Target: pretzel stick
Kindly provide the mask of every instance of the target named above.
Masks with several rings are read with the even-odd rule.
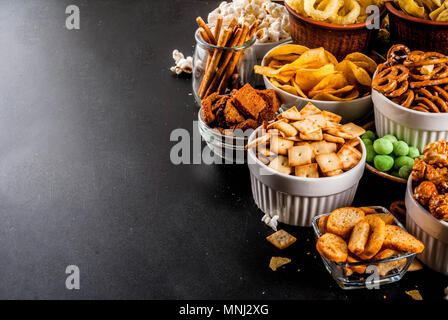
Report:
[[[198,29],[200,30],[199,31],[201,36],[204,41],[210,44],[210,40],[207,34],[203,28],[202,27]],[[206,65],[206,69],[208,68],[210,63],[212,54],[213,54],[213,50],[208,50],[208,53]]]
[[[217,20],[214,31],[214,37],[215,39],[219,39],[219,37],[223,21],[223,18],[221,17],[220,16]]]
[[[204,75],[198,94],[201,99],[204,97],[205,91],[207,87],[212,79],[212,77],[215,72],[220,58],[224,50],[220,49],[215,49],[209,67]],[[226,44],[230,36],[231,30],[232,29],[226,28],[223,31],[220,35],[217,46],[220,47],[224,47]]]
[[[219,83],[224,72],[225,71],[228,64],[234,53],[233,51],[229,51],[227,52],[226,52],[221,64],[210,85],[206,91],[205,97],[206,97],[212,93],[216,88]],[[239,44],[242,33],[242,29],[238,28],[231,41],[229,46],[231,47],[235,47]]]
[[[208,26],[201,17],[197,17],[196,20],[198,26],[203,28],[207,34],[211,44],[216,45],[216,40],[213,35],[209,27]]]
[[[238,50],[240,51],[234,53],[230,62],[229,63],[225,73],[220,82],[217,92],[221,94],[225,91],[227,82],[228,82],[229,77],[233,74],[235,68],[244,50]],[[242,34],[239,41],[238,46],[241,46],[246,43],[246,40],[249,33],[249,28],[247,24],[244,24]]]

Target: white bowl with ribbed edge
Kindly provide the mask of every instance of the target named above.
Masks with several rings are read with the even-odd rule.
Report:
[[[421,152],[428,143],[442,139],[448,140],[448,113],[429,113],[412,110],[401,106],[395,103],[376,90],[372,89],[372,98],[374,106],[375,123],[377,134],[381,137],[387,134],[395,135],[398,139],[406,142],[410,145],[416,146]]]
[[[362,157],[360,161],[354,168],[337,176],[316,178],[304,178],[283,174],[268,167],[258,159],[253,149],[248,150],[248,165],[250,172],[251,185],[254,200],[260,210],[272,217],[278,214],[279,218],[278,221],[286,224],[298,226],[312,226],[312,221],[314,216],[332,211],[338,208],[348,206],[352,204],[359,182],[363,174],[365,166],[366,152],[364,144],[360,143],[362,150]],[[249,138],[249,143],[254,140],[261,131],[260,127],[253,132]]]
[[[406,210],[406,230],[423,242],[425,246],[424,251],[417,256],[422,262],[430,268],[445,275],[448,275],[448,223],[439,220],[434,217],[422,206],[416,201],[413,195],[412,176],[409,176],[405,198]]]

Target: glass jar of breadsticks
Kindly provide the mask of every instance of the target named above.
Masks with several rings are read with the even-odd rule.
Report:
[[[254,69],[256,62],[255,52],[253,45],[256,40],[255,32],[256,30],[256,25],[238,24],[235,19],[227,26],[223,26],[218,23],[214,26],[210,27],[204,23],[198,23],[201,27],[195,32],[196,46],[193,61],[193,91],[196,101],[200,105],[202,100],[211,94],[216,92],[221,95],[228,93],[234,89],[238,89],[247,83],[254,85],[255,80]]]

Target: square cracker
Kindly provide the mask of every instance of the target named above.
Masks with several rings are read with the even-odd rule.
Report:
[[[298,132],[295,127],[288,123],[283,121],[279,121],[281,122],[274,122],[271,128],[279,130],[281,132],[283,132],[286,137],[290,137],[295,136],[299,133]]]
[[[299,114],[304,118],[309,115],[318,114],[322,112],[321,110],[316,107],[311,103],[309,103],[303,107],[300,111]]]
[[[339,137],[326,133],[323,134],[323,139],[329,142],[343,144],[345,143],[345,140],[343,138]]]
[[[316,123],[320,128],[326,127],[327,123],[327,121],[322,114],[312,114],[314,115],[309,115],[308,114],[307,119],[312,121]]]
[[[343,166],[341,161],[339,157],[338,157],[336,153],[328,153],[326,154],[321,154],[316,156],[316,161],[318,164],[322,172],[326,173],[328,172],[337,170],[342,169]]]
[[[327,177],[335,176],[343,173],[345,172],[341,169],[336,169],[338,170],[335,170],[327,172],[326,172],[323,174]]]
[[[337,123],[335,124],[340,123],[341,119],[342,121],[342,116],[336,114],[325,110],[322,111],[322,115],[328,122]]]
[[[267,237],[266,238],[268,241],[281,250],[286,248],[293,244],[297,239],[293,236],[284,230],[282,229],[281,229]]]
[[[360,140],[356,138],[352,139],[351,139],[345,142],[348,145],[352,147],[355,147],[360,144]]]
[[[306,140],[319,141],[323,140],[323,136],[322,131],[320,128],[319,130],[315,131],[312,132],[307,134],[302,133],[301,132],[299,136],[302,140]]]
[[[279,155],[269,163],[268,167],[281,173],[289,175],[292,171],[292,169],[289,165],[288,162],[288,158],[284,156],[280,155]]]
[[[289,140],[282,138],[278,136],[273,136],[270,140],[270,150],[278,154],[285,155],[289,154],[288,153],[288,149],[289,149],[294,146],[294,141]]]
[[[326,133],[331,135],[334,136],[349,140],[355,138],[355,136],[344,131],[342,131],[341,127],[326,127],[325,130]]]
[[[363,128],[353,123],[348,123],[346,124],[345,124],[340,127],[342,131],[351,135],[354,137],[356,137],[360,136],[366,132]]]
[[[294,106],[289,109],[279,114],[278,118],[281,119],[283,118],[294,121],[297,121],[302,119],[302,117],[299,112],[295,106]]]
[[[312,158],[313,152],[311,147],[308,143],[307,145],[295,146],[289,149],[288,151],[289,165],[292,167],[299,166],[307,164],[309,164],[312,162]]]
[[[329,143],[325,141],[314,141],[316,142],[311,142],[311,146],[315,155],[329,153],[333,151],[330,151]]]
[[[346,171],[349,170],[354,167],[358,164],[362,157],[362,155],[359,151],[352,147],[348,145],[344,145],[338,152],[337,155],[341,161],[342,163],[342,169]]]
[[[307,134],[311,133],[320,129],[320,126],[315,122],[309,119],[303,119],[305,120],[301,120],[291,123],[292,126],[297,129],[300,133]]]
[[[319,178],[319,174],[318,167],[317,163],[306,164],[308,165],[296,166],[295,169],[295,176],[299,177],[310,178]]]

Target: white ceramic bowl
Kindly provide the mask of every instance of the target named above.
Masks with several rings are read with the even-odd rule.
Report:
[[[409,144],[418,147],[421,152],[428,143],[448,138],[448,113],[429,113],[412,110],[401,106],[395,103],[380,93],[373,89],[372,92],[372,98],[374,106],[375,122],[376,130],[379,137],[383,136],[387,134],[394,134],[398,139],[403,140]]]
[[[266,89],[274,89],[281,101],[284,108],[295,106],[300,110],[305,105],[310,102],[322,110],[326,110],[338,114],[343,117],[343,122],[351,122],[364,118],[372,109],[372,100],[371,95],[349,101],[325,101],[308,99],[289,93],[273,85],[267,77],[263,75],[263,79]],[[263,66],[267,65],[266,57],[274,47],[267,52],[261,63]]]
[[[448,275],[448,223],[439,220],[435,218],[422,206],[417,202],[413,196],[412,181],[411,175],[408,180],[405,200],[407,217],[406,218],[406,229],[412,234],[423,242],[425,246],[425,249],[418,257],[422,262],[430,268],[438,272]]]
[[[311,178],[304,178],[283,174],[270,168],[265,165],[257,158],[253,149],[248,150],[248,164],[250,172],[252,191],[255,202],[261,211],[270,216],[279,215],[279,221],[290,225],[301,226],[311,226],[312,222],[314,216],[332,211],[338,208],[352,205],[359,181],[363,174],[365,165],[366,151],[364,144],[360,143],[362,150],[362,158],[358,164],[350,170],[344,173],[333,177]],[[260,131],[261,127],[252,133],[249,138],[249,142],[253,141]]]

